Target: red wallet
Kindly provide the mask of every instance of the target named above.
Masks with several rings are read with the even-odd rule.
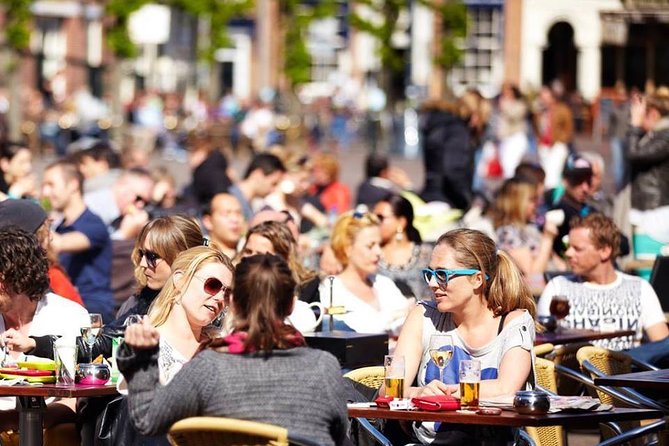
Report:
[[[376,398],[374,402],[376,403],[377,407],[382,408],[389,408],[389,403],[395,398],[391,396],[378,396],[380,397]]]
[[[460,400],[450,395],[431,395],[433,396],[428,396],[412,398],[413,405],[420,409],[431,411],[441,411],[456,410],[460,409]]]

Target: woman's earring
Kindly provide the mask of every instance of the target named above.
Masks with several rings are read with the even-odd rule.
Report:
[[[404,232],[402,228],[398,226],[396,230],[395,240],[399,242],[399,241],[403,241],[404,237]]]

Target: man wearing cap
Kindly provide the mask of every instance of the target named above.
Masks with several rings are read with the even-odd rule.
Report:
[[[583,157],[576,155],[570,155],[567,159],[563,173],[564,194],[559,199],[551,208],[564,210],[565,217],[563,222],[558,228],[558,236],[554,239],[553,250],[558,254],[562,256],[566,249],[565,243],[570,227],[570,222],[575,216],[584,217],[597,210],[587,204],[587,201],[592,191],[592,179],[593,171],[591,163]]]
[[[50,288],[53,293],[75,302],[82,306],[84,305],[82,300],[78,292],[62,268],[57,262],[54,256],[49,257],[50,247],[50,230],[46,212],[37,204],[33,200],[21,199],[13,200],[11,199],[0,202],[0,229],[11,226],[15,226],[27,232],[35,235],[41,246],[46,250],[49,263],[48,271]]]

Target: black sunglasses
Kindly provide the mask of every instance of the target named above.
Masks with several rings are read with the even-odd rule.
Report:
[[[203,285],[203,289],[206,294],[213,296],[217,294],[222,291],[225,298],[227,298],[231,293],[231,288],[224,285],[219,279],[212,277],[205,279],[201,278],[197,276],[192,276],[204,281]]]
[[[155,269],[157,265],[157,262],[162,258],[158,254],[152,251],[144,249],[138,249],[139,258],[141,262],[143,256],[146,260],[147,264],[150,268]]]

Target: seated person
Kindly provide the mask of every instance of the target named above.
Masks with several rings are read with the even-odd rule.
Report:
[[[480,399],[514,394],[517,390],[532,389],[535,383],[532,368],[535,331],[535,306],[533,298],[520,272],[510,257],[504,251],[498,251],[494,241],[480,231],[467,229],[456,229],[443,234],[436,242],[428,268],[423,270],[423,276],[434,295],[434,300],[423,301],[412,310],[401,332],[394,354],[405,356],[405,380],[404,397],[410,397],[445,394],[459,397],[459,360],[472,359],[481,361]],[[414,424],[412,442],[419,441],[425,444],[489,444],[494,439],[505,441],[511,434],[506,430],[428,422]],[[431,337],[434,333],[451,335],[453,346],[453,357],[441,372],[430,358]],[[410,387],[416,379],[418,387]],[[381,387],[380,393],[385,395],[385,388]]]
[[[599,346],[614,350],[628,349],[639,346],[644,333],[650,342],[661,341],[665,343],[665,348],[658,351],[659,357],[645,358],[648,362],[656,362],[663,355],[669,357],[669,330],[657,296],[649,283],[640,278],[616,271],[614,263],[619,253],[620,239],[620,232],[611,219],[598,213],[583,218],[574,218],[569,235],[570,243],[566,255],[572,270],[572,275],[556,277],[549,282],[543,292],[538,303],[538,315],[549,315],[552,297],[558,295],[565,296],[569,301],[569,312],[564,321],[567,327],[574,328],[623,330],[635,330],[634,337],[609,339],[594,341]]]
[[[136,428],[144,434],[165,433],[176,420],[194,416],[222,416],[275,424],[287,428],[290,433],[327,445],[342,444],[346,437],[347,415],[343,380],[337,360],[327,352],[306,348],[304,338],[291,326],[283,322],[290,313],[294,302],[295,279],[286,262],[277,256],[259,255],[242,259],[234,273],[234,294],[231,305],[235,323],[233,333],[199,353],[165,386],[160,384],[158,362],[161,333],[147,322],[129,326],[118,355],[119,367],[128,381],[130,416]]]
[[[378,273],[382,253],[381,244],[381,232],[378,218],[372,213],[361,213],[356,211],[344,213],[334,225],[331,241],[332,250],[343,269],[338,275],[324,279],[321,283],[320,290],[321,303],[326,307],[343,307],[344,313],[335,316],[335,329],[350,330],[362,333],[381,333],[398,334],[411,305],[411,300],[405,298],[400,290],[391,279]]]
[[[65,336],[73,339],[79,335],[80,327],[90,325],[89,315],[81,305],[49,292],[48,262],[45,251],[40,245],[35,236],[14,226],[0,229],[0,344],[6,347],[7,354],[2,354],[3,366],[18,361],[35,359],[22,353],[34,347],[34,340],[29,336]],[[74,400],[48,398],[44,427],[74,421]],[[18,426],[18,414],[15,410],[16,398],[3,396],[0,400],[0,431],[16,430]],[[14,444],[16,433],[3,432],[0,436],[1,444]],[[61,444],[66,444],[64,438],[60,438]],[[72,435],[75,429],[70,429]]]

